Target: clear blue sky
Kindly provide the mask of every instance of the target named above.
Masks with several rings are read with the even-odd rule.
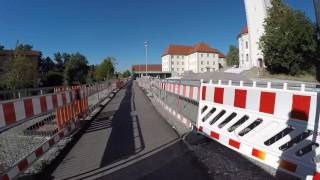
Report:
[[[203,41],[216,48],[226,53],[230,44],[236,45],[236,37],[245,23],[245,14],[243,0],[159,0],[40,0],[0,0],[0,43],[7,48],[13,48],[17,40],[23,43],[33,44],[35,50],[41,50],[44,56],[51,56],[56,52],[80,52],[86,56],[90,64],[98,64],[104,57],[113,56],[118,60],[118,71],[130,68],[132,64],[145,63],[145,52],[143,43],[146,39],[150,42],[149,51],[149,63],[161,63],[161,54],[168,44],[179,44],[192,45],[198,42]],[[284,1],[294,8],[303,10],[311,20],[315,22],[315,18],[312,0],[286,0]]]

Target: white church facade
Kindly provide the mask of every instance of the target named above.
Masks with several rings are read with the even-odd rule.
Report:
[[[263,67],[264,65],[263,58],[263,54],[259,47],[259,41],[264,32],[264,28],[263,25],[264,21],[267,16],[267,11],[271,6],[271,0],[244,0],[247,24],[242,30],[238,36],[239,52],[239,68],[245,69],[249,69],[253,67]]]

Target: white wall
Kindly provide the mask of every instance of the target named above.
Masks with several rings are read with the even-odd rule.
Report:
[[[263,59],[263,55],[260,49],[259,48],[259,40],[262,35],[263,35],[264,31],[263,23],[265,18],[267,17],[267,8],[272,6],[270,0],[244,0],[248,27],[249,35],[249,40],[250,52],[249,57],[252,63],[252,66],[258,66],[258,60],[259,58]]]
[[[162,56],[162,71],[165,72],[171,72],[171,66],[170,55],[164,55],[166,56]]]
[[[252,67],[253,66],[250,57],[250,50],[249,52],[250,47],[249,38],[249,34],[243,34],[238,38],[239,50],[239,67],[242,68],[246,68],[248,69]]]

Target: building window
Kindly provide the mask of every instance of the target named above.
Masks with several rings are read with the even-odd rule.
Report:
[[[203,70],[203,68],[201,68],[201,73]]]
[[[179,71],[179,68],[177,68],[177,71]]]
[[[203,56],[202,52],[201,54],[200,54],[202,58]]]
[[[174,71],[174,68],[172,68],[172,71]]]
[[[172,54],[171,58],[173,59],[174,57]]]
[[[207,65],[209,65],[209,61],[207,61]]]
[[[209,53],[207,53],[207,57],[209,57]]]
[[[248,41],[246,41],[246,49],[248,49]]]
[[[182,62],[182,65],[184,65],[184,62]]]
[[[247,63],[249,61],[249,57],[247,53],[246,55],[246,59]]]
[[[179,62],[177,62],[177,65],[179,65]]]
[[[213,60],[213,65],[215,65],[215,62]]]
[[[201,61],[201,65],[203,65],[203,61]]]
[[[182,68],[182,71],[184,71],[184,68]]]
[[[173,60],[172,62],[172,66],[174,64]]]

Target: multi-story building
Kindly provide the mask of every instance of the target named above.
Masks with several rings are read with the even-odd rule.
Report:
[[[264,66],[263,59],[263,55],[259,46],[259,42],[260,38],[263,34],[265,32],[263,24],[265,19],[267,16],[267,11],[271,6],[271,0],[244,0],[247,21],[247,25],[239,35],[238,37],[239,49],[239,67],[243,68],[260,67]]]
[[[21,56],[25,57],[30,60],[37,65],[38,61],[39,60],[41,56],[41,52],[37,51],[20,51],[16,52],[15,50],[0,50],[0,76],[4,71],[4,69],[3,69],[5,62],[10,60],[14,59],[15,56]]]
[[[174,72],[178,74],[178,75],[182,75],[185,71],[191,71],[195,73],[210,72],[219,70],[220,67],[224,65],[224,61],[225,55],[218,50],[214,48],[209,47],[206,43],[199,43],[193,46],[179,45],[169,45],[164,52],[162,56],[162,72]]]

